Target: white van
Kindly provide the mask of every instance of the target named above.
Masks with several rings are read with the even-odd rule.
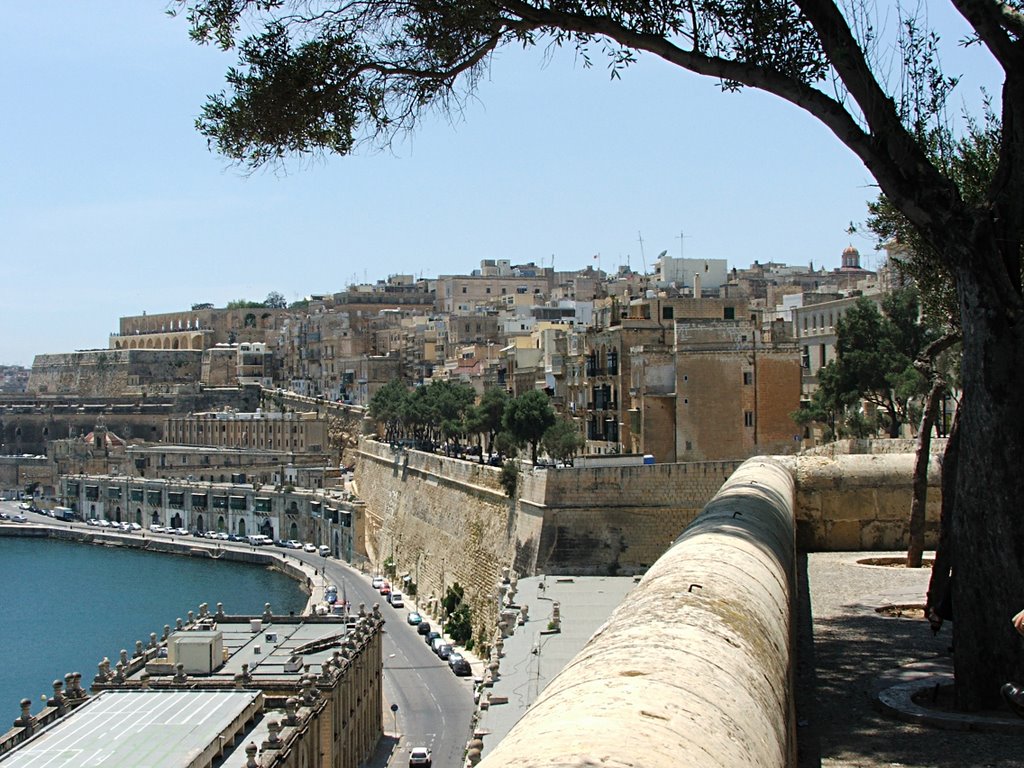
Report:
[[[395,591],[391,591],[387,599],[394,608],[399,608],[404,606],[403,596],[401,592]]]
[[[330,555],[330,550],[329,546],[325,545],[320,545],[318,549],[319,555],[323,557],[326,557]]]

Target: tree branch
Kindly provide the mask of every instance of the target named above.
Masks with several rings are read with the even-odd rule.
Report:
[[[1020,40],[1014,41],[1007,32],[1008,26],[1019,39],[1024,29],[1024,17],[1004,3],[991,0],[951,0],[954,6],[977,33],[980,39],[1007,73],[1018,71],[1024,67],[1024,45]]]

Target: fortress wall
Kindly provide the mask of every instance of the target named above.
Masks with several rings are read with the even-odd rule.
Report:
[[[106,349],[57,354],[36,355],[27,387],[29,392],[43,394],[70,394],[88,397],[117,396],[145,388],[151,391],[172,391],[178,387],[195,385],[200,381],[202,352],[187,350],[112,350]]]
[[[543,511],[543,528],[536,563],[536,571],[552,574],[567,573],[591,575],[643,573],[664,552],[675,538],[692,520],[741,462],[697,462],[689,463],[550,470],[538,472],[546,476],[545,495],[535,501]],[[525,508],[532,499],[524,493],[520,506]]]
[[[494,590],[502,567],[511,566],[521,575],[540,573],[589,575],[645,573],[736,470],[737,461],[575,469],[523,469],[514,502],[507,498],[499,483],[500,469],[415,451],[395,450],[383,443],[363,439],[357,454],[356,477],[360,496],[367,502],[367,548],[376,548],[376,565],[392,556],[398,570],[419,583],[421,596],[441,595],[442,584],[461,583],[481,620],[491,627],[495,612]],[[796,497],[797,543],[805,550],[900,550],[907,546],[914,455],[877,453],[789,457],[783,461],[793,471]],[[926,511],[926,547],[935,547],[941,499],[939,457],[933,456],[929,476],[929,493]]]
[[[357,453],[355,478],[360,496],[367,504],[367,519],[374,563],[378,570],[384,561],[391,557],[399,575],[406,574],[419,586],[417,600],[422,606],[444,594],[444,587],[457,582],[465,589],[465,599],[473,609],[476,634],[482,637],[495,622],[497,611],[495,588],[500,576],[500,568],[514,562],[517,510],[498,482],[500,472],[495,468],[414,451],[394,450],[387,444],[361,439]]]
[[[793,648],[790,634],[794,587],[794,489],[792,469],[781,460],[762,457],[748,460],[729,479],[699,517],[653,567],[585,647],[544,690],[515,727],[481,762],[481,768],[508,765],[584,765],[590,755],[606,765],[635,765],[640,754],[644,766],[754,766],[778,768],[795,764],[795,718],[793,714]]]

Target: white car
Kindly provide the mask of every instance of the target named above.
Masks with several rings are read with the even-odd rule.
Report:
[[[310,543],[306,543],[303,547],[303,551],[310,553],[317,553],[317,548],[314,544]]]
[[[287,540],[285,543],[287,548],[294,549],[302,549],[303,547],[302,543],[296,540]]]
[[[161,525],[155,523],[150,525],[149,530],[152,532],[164,532],[165,528]]]
[[[410,755],[409,762],[410,768],[414,768],[422,766],[424,768],[430,768],[432,762],[431,751],[425,747],[415,747],[410,750]]]
[[[372,577],[371,584],[373,589],[378,590],[380,589],[384,582],[384,576],[376,575]]]

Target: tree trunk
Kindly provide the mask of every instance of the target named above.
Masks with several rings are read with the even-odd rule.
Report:
[[[963,400],[960,407],[960,441],[954,505],[951,523],[954,620],[956,699],[959,709],[971,711],[1000,705],[1000,684],[1009,681],[1024,683],[1024,652],[1009,619],[1024,607],[1024,472],[1020,463],[1024,453],[1024,400],[1020,388],[1020,372],[1024,370],[1024,303],[1008,284],[995,239],[980,237],[963,256],[957,276],[963,334]]]
[[[931,435],[940,396],[945,389],[945,382],[937,375],[928,394],[922,414],[919,432],[913,479],[911,511],[908,526],[908,537],[907,568],[918,568],[922,567],[922,557],[924,546],[925,517],[928,487],[928,470],[930,462],[930,451]]]
[[[926,613],[930,614],[932,610],[941,605],[950,587],[950,577],[953,549],[950,535],[951,523],[956,493],[956,477],[959,452],[959,411],[954,416],[953,422],[942,461],[942,496],[938,542],[926,599]]]

